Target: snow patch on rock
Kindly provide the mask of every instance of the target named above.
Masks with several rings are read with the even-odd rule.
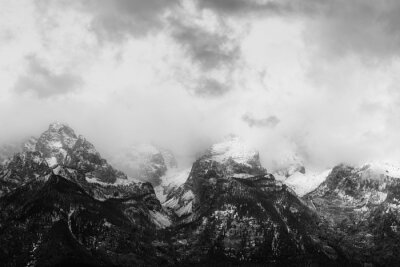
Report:
[[[167,170],[165,175],[161,177],[161,181],[160,185],[156,186],[154,189],[157,197],[160,201],[161,203],[165,202],[168,195],[173,189],[177,188],[185,183],[190,174],[191,168],[183,169],[183,170],[176,168],[175,168]]]
[[[187,204],[175,211],[175,214],[179,217],[184,216],[182,215],[190,214],[192,211],[192,201],[188,202]]]
[[[171,226],[172,222],[171,221],[168,217],[168,216],[160,212],[156,211],[149,211],[152,221],[154,222],[157,227],[161,228],[165,228]]]
[[[54,157],[46,158],[46,161],[49,167],[53,167],[57,165],[58,163],[57,158],[53,156]]]
[[[314,190],[321,184],[324,182],[332,170],[329,169],[319,173],[317,172],[309,172],[305,174],[297,172],[287,178],[285,177],[276,177],[276,179],[281,181],[285,184],[290,188],[295,191],[297,195],[302,196]]]

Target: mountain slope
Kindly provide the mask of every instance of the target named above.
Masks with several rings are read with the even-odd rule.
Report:
[[[333,241],[341,247],[348,257],[359,263],[381,266],[396,266],[400,264],[400,247],[398,246],[400,239],[399,227],[400,223],[400,181],[399,168],[389,164],[373,163],[357,167],[345,165],[339,165],[335,167],[325,181],[314,191],[306,195],[305,199],[311,204],[324,220],[321,229],[335,229],[335,235],[331,237]]]
[[[154,258],[150,257],[152,253],[151,239],[155,228],[143,211],[138,209],[134,211],[130,210],[134,206],[125,201],[114,199],[103,202],[96,200],[86,193],[80,186],[57,175],[52,175],[47,178],[33,180],[9,194],[0,199],[1,218],[0,237],[1,246],[0,259],[4,265],[29,265],[48,266],[74,264],[81,264],[95,266],[129,265],[142,264],[154,264]]]
[[[240,264],[255,264],[268,263],[280,265],[296,265],[317,264],[332,265],[340,263],[343,259],[337,251],[319,238],[319,232],[315,230],[319,222],[318,216],[284,185],[277,181],[261,166],[257,152],[248,148],[236,138],[213,146],[206,154],[194,163],[188,180],[173,193],[162,205],[171,211],[176,226],[169,230],[172,236],[169,242],[173,245],[178,262],[183,265],[195,264],[202,265]]]
[[[103,159],[91,143],[81,136],[76,136],[73,130],[68,126],[56,123],[51,125],[39,138],[33,150],[19,153],[7,161],[0,169],[0,241],[2,245],[0,251],[0,261],[10,266],[31,265],[47,266],[76,264],[90,266],[114,266],[155,265],[162,257],[156,259],[154,247],[152,243],[157,229],[169,226],[171,222],[163,210],[150,183],[138,183],[133,179],[116,170]]]

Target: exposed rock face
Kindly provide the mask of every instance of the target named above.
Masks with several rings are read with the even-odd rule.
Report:
[[[34,179],[46,177],[52,173],[47,163],[41,156],[40,152],[25,152],[16,154],[3,165],[0,169],[0,197],[14,190],[18,187]]]
[[[0,147],[0,165],[4,164],[7,159],[11,157],[15,154],[21,151],[21,144],[17,143],[8,143],[10,144],[5,144]]]
[[[27,151],[35,151],[36,141],[37,143],[37,138],[33,137],[31,137],[21,142],[16,142],[5,144],[0,147],[0,165],[5,164],[7,159],[8,159],[14,156],[14,154]]]
[[[178,190],[181,185],[185,183],[190,174],[191,168],[183,169],[174,168],[167,170],[167,171],[160,179],[161,181],[159,185],[158,185],[154,188],[158,199],[162,202],[165,202],[168,197],[169,196],[173,194],[177,190]]]
[[[121,180],[127,180],[127,176],[121,172],[114,169],[105,159],[101,158],[100,154],[96,151],[95,147],[82,136],[77,136],[73,130],[68,126],[58,123],[54,123],[49,126],[49,129],[40,136],[36,144],[35,150],[40,152],[47,161],[49,166],[53,168],[59,166],[84,172],[86,176],[95,179],[100,182],[113,184]]]
[[[336,166],[326,180],[314,191],[304,196],[320,215],[324,222],[322,228],[334,230],[335,235],[330,237],[332,242],[341,247],[347,257],[360,264],[370,264],[378,266],[396,266],[400,264],[399,254],[400,250],[399,244],[400,238],[399,226],[400,222],[400,169],[392,165],[373,163],[358,167],[343,165]]]
[[[275,180],[260,164],[258,153],[248,149],[237,139],[232,139],[213,146],[208,153],[195,162],[187,181],[169,196],[163,206],[170,210],[176,225],[171,231],[173,233],[170,242],[176,252],[178,262],[184,265],[193,264],[207,265],[218,264],[236,264],[243,263],[252,264],[269,262],[281,265],[315,264],[322,263],[326,265],[338,263],[342,260],[338,253],[331,247],[319,238],[318,233],[315,229],[318,224],[318,217],[288,188]]]
[[[129,201],[121,199],[110,199],[104,202],[94,199],[75,183],[56,175],[52,175],[45,179],[34,179],[2,198],[0,202],[0,241],[2,245],[0,249],[0,260],[6,266],[50,266],[61,265],[65,266],[72,264],[90,266],[123,266],[156,265],[153,248],[151,242],[155,228],[146,214],[148,210],[146,206],[134,198]]]
[[[239,178],[244,178],[268,174],[266,171],[261,165],[259,159],[259,155],[257,151],[247,148],[243,142],[238,137],[231,137],[220,143],[213,145],[200,159],[195,162],[185,183],[169,192],[163,205],[180,218],[184,215],[191,214],[194,200],[194,197],[192,189],[194,185],[193,178],[194,171],[199,171],[199,170],[215,172],[215,168],[225,176]]]
[[[161,156],[163,164],[147,156],[142,160],[168,169],[160,178],[163,201],[159,201],[151,184],[137,181],[112,167],[85,138],[76,135],[69,126],[53,123],[38,139],[33,139],[18,148],[17,153],[0,164],[0,263],[6,266],[68,266],[72,265],[99,266],[230,266],[246,265],[302,266],[398,266],[400,250],[400,169],[396,165],[373,163],[359,167],[340,165],[324,173],[315,190],[300,199],[291,188],[297,175],[310,175],[297,170],[280,182],[262,167],[258,153],[238,138],[231,137],[213,146],[195,162],[190,170],[181,171],[176,168],[171,154],[154,153]]]

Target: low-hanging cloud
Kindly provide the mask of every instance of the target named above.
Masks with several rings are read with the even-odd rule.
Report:
[[[262,119],[257,118],[253,118],[255,117],[248,113],[247,113],[242,116],[242,120],[250,127],[261,127],[272,128],[276,127],[279,123],[280,121],[278,117],[272,115],[265,118],[260,118]]]

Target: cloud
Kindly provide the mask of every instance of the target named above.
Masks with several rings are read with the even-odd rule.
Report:
[[[278,1],[263,1],[265,2],[254,0],[247,0],[249,1],[243,0],[199,0],[197,5],[201,8],[205,8],[215,10],[224,14],[230,14],[241,15],[245,13],[252,13],[256,12],[259,13],[263,12],[267,10],[272,11],[278,11],[283,10],[283,7],[287,5],[286,1],[276,2]]]
[[[251,18],[255,15],[263,15],[276,16],[306,21],[306,26],[304,32],[305,39],[314,47],[327,56],[340,57],[350,54],[359,55],[370,61],[374,61],[398,56],[400,49],[400,30],[398,26],[400,22],[400,2],[395,0],[380,1],[368,0],[356,0],[352,1],[340,0],[325,1],[315,0],[304,1],[294,0],[251,1],[231,0],[198,0],[198,8],[213,10],[218,13],[227,16],[246,16]]]
[[[339,0],[335,1],[328,1],[315,8],[310,9],[313,16],[307,23],[308,27],[305,32],[306,40],[316,43],[320,51],[331,56],[340,57],[350,54],[355,55],[360,55],[369,61],[373,61],[391,58],[394,56],[398,57],[400,50],[400,30],[398,26],[400,22],[400,2],[395,0],[381,1],[365,0],[348,1]]]
[[[221,97],[233,89],[234,72],[241,68],[241,62],[242,55],[240,46],[244,36],[243,31],[243,27],[229,21],[226,21],[218,15],[200,11],[195,7],[191,7],[183,6],[179,13],[175,14],[168,18],[169,28],[172,39],[178,46],[182,52],[186,64],[189,64],[189,68],[183,69],[186,75],[179,75],[184,77],[184,82],[189,91],[200,97]]]
[[[0,133],[0,140],[22,132],[39,134],[50,121],[61,120],[70,124],[100,148],[111,154],[135,141],[154,141],[170,148],[186,159],[226,134],[237,133],[256,146],[264,163],[268,163],[285,151],[296,151],[309,161],[323,167],[345,161],[380,159],[384,156],[399,159],[400,100],[397,75],[400,71],[399,54],[398,1],[290,0],[272,1],[198,0],[194,7],[182,5],[193,1],[63,1],[42,1],[35,2],[59,8],[41,16],[20,3],[18,17],[11,11],[8,16],[0,19],[12,38],[0,50],[0,97],[0,123],[11,126]],[[388,64],[365,64],[366,60],[384,62]],[[21,93],[39,97],[20,97]],[[24,58],[28,54],[38,55]],[[11,18],[16,20],[8,25]]]
[[[208,30],[196,25],[188,25],[176,20],[171,20],[172,34],[175,40],[185,48],[190,58],[196,63],[200,64],[202,69],[207,70],[221,67],[222,66],[232,66],[240,56],[239,42],[231,38],[225,33]]]
[[[255,118],[250,114],[247,113],[242,116],[242,120],[250,127],[258,127],[273,128],[277,126],[279,124],[280,120],[275,116],[270,116],[266,118],[258,119]]]
[[[29,56],[26,58],[28,62],[27,73],[20,75],[16,82],[14,86],[14,91],[17,93],[32,93],[40,98],[48,98],[53,96],[62,95],[72,92],[76,90],[82,85],[83,81],[79,76],[69,73],[56,73],[45,67],[41,61],[35,56]]]
[[[141,36],[146,34],[150,31],[163,28],[163,14],[178,5],[179,1],[175,0],[167,0],[163,1],[157,0],[128,0],[106,1],[95,1],[91,0],[87,1],[85,0],[80,2],[82,10],[92,15],[90,27],[102,43],[103,41],[118,42],[132,36]]]
[[[211,78],[204,78],[200,80],[199,80],[192,89],[195,95],[202,97],[218,97],[222,96],[227,93],[231,89],[229,84],[225,84],[215,79]]]

